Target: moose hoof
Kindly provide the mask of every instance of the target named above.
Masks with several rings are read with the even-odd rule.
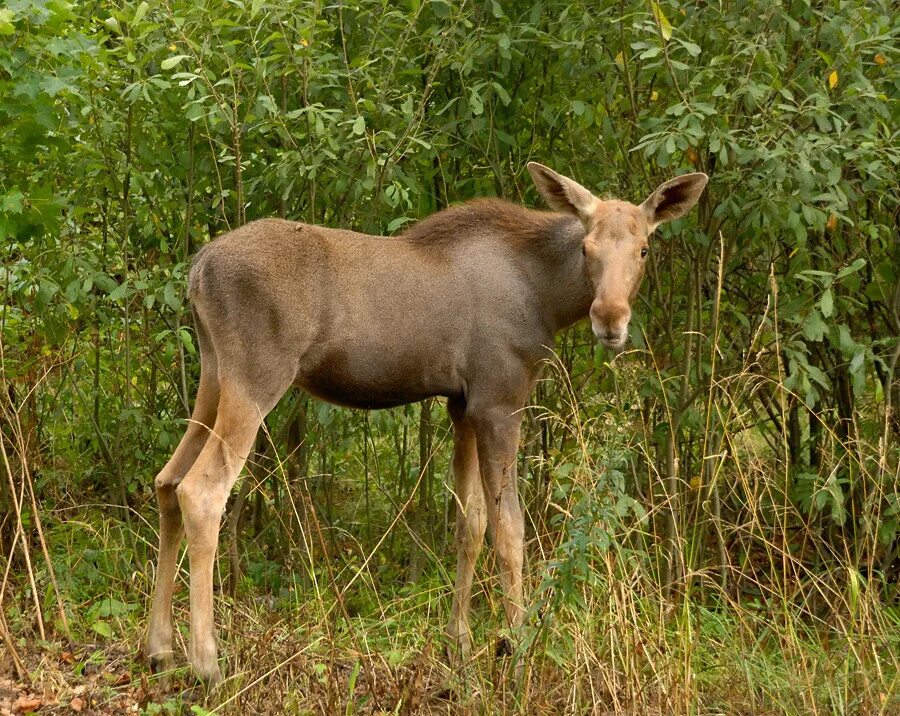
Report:
[[[158,652],[150,655],[148,659],[150,669],[152,673],[159,674],[171,671],[175,668],[174,652],[169,651],[165,652]]]
[[[516,682],[521,683],[524,675],[524,655],[517,650],[513,640],[506,636],[501,636],[497,641],[495,649],[495,659],[509,659],[508,672]]]
[[[451,667],[456,668],[462,667],[470,661],[471,657],[471,636],[469,632],[460,630],[458,633],[448,632],[447,637],[447,644],[445,650],[445,654],[447,662]]]
[[[200,682],[205,686],[208,691],[211,691],[221,684],[223,680],[223,675],[216,662],[213,662],[211,665],[203,666],[196,664],[192,664],[192,671]]]

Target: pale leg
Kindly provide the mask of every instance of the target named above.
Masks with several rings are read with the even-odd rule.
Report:
[[[524,613],[522,574],[524,543],[524,520],[518,497],[517,486],[517,456],[520,417],[507,409],[494,409],[476,419],[479,462],[487,508],[487,520],[498,561],[499,575],[503,592],[503,604],[509,626],[515,630],[521,625]]]
[[[457,571],[451,615],[447,630],[448,635],[457,648],[462,659],[467,661],[471,652],[471,630],[469,624],[471,593],[475,563],[482,548],[487,516],[480,475],[475,434],[471,425],[451,412],[454,418],[455,438],[453,465],[457,511],[456,531],[457,553]]]
[[[272,405],[259,406],[240,391],[223,384],[217,417],[213,432],[193,466],[176,490],[187,538],[190,567],[190,599],[191,615],[189,660],[196,674],[211,686],[221,681],[215,636],[213,604],[213,571],[221,520],[229,494],[252,448],[261,421]]]
[[[193,464],[204,446],[216,416],[219,394],[214,361],[206,360],[204,364],[191,421],[182,440],[166,465],[154,480],[160,513],[159,550],[155,585],[151,608],[146,647],[146,655],[153,671],[167,671],[174,668],[172,609],[172,596],[179,550],[183,533],[181,512],[175,490]]]

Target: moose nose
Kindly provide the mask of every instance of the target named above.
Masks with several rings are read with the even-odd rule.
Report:
[[[596,338],[609,347],[616,348],[621,348],[627,339],[627,329],[631,314],[630,308],[626,303],[618,302],[604,302],[596,301],[591,306],[590,315],[593,331]]]
[[[624,342],[626,335],[625,333],[601,328],[594,331],[596,337],[604,343],[607,344],[618,344]]]

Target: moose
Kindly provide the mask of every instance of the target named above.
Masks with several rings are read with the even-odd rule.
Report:
[[[213,613],[213,570],[221,519],[231,490],[248,457],[262,421],[290,387],[296,386],[318,399],[353,408],[387,408],[438,396],[446,398],[454,436],[452,466],[455,484],[457,569],[447,635],[457,659],[467,659],[471,650],[469,614],[474,567],[488,527],[497,558],[505,616],[512,630],[522,624],[524,609],[522,577],[524,525],[517,492],[517,452],[522,412],[558,331],[588,316],[596,339],[615,351],[626,345],[632,304],[644,271],[650,235],[659,224],[685,215],[697,202],[709,179],[702,173],[683,174],[662,184],[640,204],[598,198],[577,182],[537,163],[528,163],[527,169],[551,211],[537,211],[496,199],[473,200],[439,211],[395,237],[380,237],[277,219],[257,219],[206,244],[194,257],[187,288],[200,351],[201,370],[194,408],[185,435],[155,480],[160,516],[158,565],[145,651],[153,670],[168,670],[174,666],[172,596],[181,539],[186,536],[190,574],[190,633],[188,658],[196,675],[210,686],[221,681]]]

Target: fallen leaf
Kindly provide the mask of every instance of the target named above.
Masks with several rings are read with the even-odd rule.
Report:
[[[830,89],[834,89],[838,83],[838,73],[835,69],[828,77],[828,84]]]
[[[877,53],[873,58],[875,63],[881,66],[887,65],[887,60],[885,56],[881,53]]]
[[[831,214],[826,223],[826,229],[830,231],[834,231],[837,226],[838,220],[836,214]]]
[[[69,705],[72,710],[76,712],[81,712],[84,708],[85,705],[84,700],[76,696],[71,700]]]
[[[12,709],[13,713],[23,713],[36,710],[42,705],[42,700],[40,697],[32,696],[21,696],[12,704]]]
[[[125,685],[131,682],[132,678],[130,671],[125,671],[116,679],[115,684],[117,686]]]
[[[142,671],[140,677],[140,685],[136,692],[133,695],[140,708],[144,708],[153,699],[154,693],[151,689],[145,671]]]
[[[61,662],[68,664],[72,664],[74,661],[74,657],[73,653],[68,651],[64,651],[60,656]]]

